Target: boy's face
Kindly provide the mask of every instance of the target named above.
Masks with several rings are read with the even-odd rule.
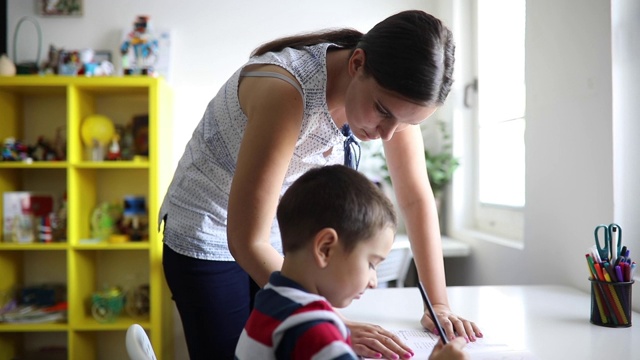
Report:
[[[334,307],[341,308],[348,306],[354,299],[358,299],[367,288],[375,288],[377,284],[376,266],[387,256],[391,249],[394,237],[394,232],[392,228],[386,227],[371,238],[360,242],[350,253],[346,253],[342,246],[338,246],[336,252],[327,269],[328,273],[323,276],[318,290]]]

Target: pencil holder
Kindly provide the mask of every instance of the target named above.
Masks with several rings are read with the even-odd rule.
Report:
[[[632,313],[631,309],[632,297],[632,285],[635,281],[623,282],[609,282],[597,280],[590,278],[591,286],[591,303],[590,322],[596,325],[608,327],[630,327],[632,324]]]

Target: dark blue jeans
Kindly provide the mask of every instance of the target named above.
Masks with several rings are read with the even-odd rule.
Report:
[[[165,277],[180,315],[182,322],[189,354],[191,360],[210,359],[233,359],[236,345],[239,337],[253,307],[253,298],[259,287],[239,265],[235,262],[201,260],[178,254],[165,245],[163,249],[163,264]]]

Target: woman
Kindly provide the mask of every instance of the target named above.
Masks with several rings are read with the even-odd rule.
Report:
[[[160,211],[160,218],[165,221],[163,263],[167,280],[181,317],[191,359],[210,358],[232,358],[235,345],[251,309],[254,293],[267,283],[270,273],[281,268],[283,258],[275,213],[279,198],[294,180],[312,167],[340,163],[357,166],[357,154],[353,153],[353,136],[363,141],[381,138],[399,206],[404,216],[419,276],[426,287],[443,327],[453,339],[454,331],[472,341],[481,334],[475,324],[452,313],[448,305],[435,201],[428,181],[419,124],[443,104],[452,83],[454,48],[451,32],[437,19],[421,11],[405,11],[385,19],[365,34],[347,29],[289,37],[268,43],[255,50],[249,61],[233,74],[210,103],[185,150]],[[389,332],[375,325],[349,322],[345,319],[352,333],[353,349],[362,357],[410,357],[410,349]],[[428,330],[435,327],[426,313],[420,321]]]

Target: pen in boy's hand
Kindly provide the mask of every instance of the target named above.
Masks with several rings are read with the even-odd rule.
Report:
[[[421,282],[418,282],[419,288],[423,299],[432,319],[436,326],[438,332],[443,344],[448,344],[448,340],[444,331],[436,315],[432,305],[424,288]]]

